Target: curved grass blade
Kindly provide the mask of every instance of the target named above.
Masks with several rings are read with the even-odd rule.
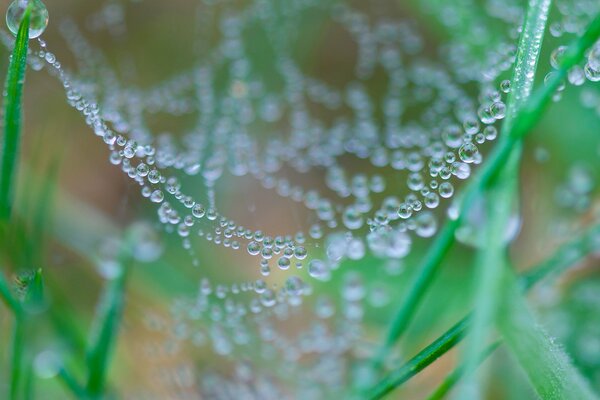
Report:
[[[432,342],[402,366],[382,380],[367,397],[374,400],[382,397],[404,383],[434,362],[457,344],[466,336],[472,315],[469,314]],[[549,258],[531,269],[519,278],[519,284],[522,290],[526,291],[547,277],[564,271],[570,267],[575,265],[589,254],[598,251],[597,239],[600,235],[600,224],[594,226],[572,241],[562,246]]]
[[[447,220],[419,266],[416,276],[410,285],[407,296],[393,319],[383,344],[372,361],[378,369],[395,343],[406,330],[419,304],[436,274],[441,262],[453,243],[455,238],[454,233],[460,225],[464,212],[472,206],[474,201],[497,176],[509,159],[513,150],[528,133],[539,120],[545,108],[564,79],[568,71],[582,59],[586,50],[593,45],[600,35],[600,16],[596,16],[583,35],[568,47],[559,70],[523,104],[508,131],[499,141],[484,166],[466,187],[459,205],[459,212],[456,219]]]
[[[18,157],[21,132],[22,100],[22,95],[26,71],[31,5],[25,10],[16,39],[8,71],[5,87],[6,91],[4,117],[4,132],[3,145],[1,154],[0,189],[0,222],[5,222],[10,219],[15,189],[14,179],[16,174],[16,168]]]

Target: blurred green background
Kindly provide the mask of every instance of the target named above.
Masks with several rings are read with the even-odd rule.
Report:
[[[138,188],[110,162],[107,148],[87,127],[79,114],[66,104],[62,87],[44,71],[28,70],[25,97],[25,123],[17,205],[20,239],[11,244],[4,268],[12,274],[42,267],[52,316],[41,319],[29,351],[36,353],[49,349],[61,353],[77,376],[83,376],[83,346],[104,282],[92,259],[109,237],[121,237],[125,228],[137,220],[157,224],[156,212],[140,194]],[[198,240],[193,245],[200,264],[197,268],[175,235],[162,234],[163,256],[154,263],[136,263],[129,283],[124,321],[110,375],[110,387],[125,398],[147,392],[159,398],[183,398],[198,391],[196,385],[185,385],[168,375],[182,370],[231,372],[231,361],[214,355],[208,347],[196,348],[171,339],[175,325],[164,331],[148,329],[148,318],[172,325],[169,309],[177,298],[193,297],[203,276],[224,284],[259,279],[258,266],[243,251],[235,252]],[[598,85],[567,88],[561,101],[552,105],[526,144],[521,174],[522,228],[511,252],[516,267],[522,270],[547,257],[557,245],[600,215],[598,188],[600,148],[600,121],[597,110],[581,107],[582,91],[600,93]],[[43,38],[68,70],[74,61],[57,29],[62,19],[74,19],[92,45],[102,50],[121,80],[131,86],[146,88],[190,68],[202,53],[200,35],[215,36],[201,25],[204,7],[200,2],[185,0],[123,2],[123,29],[117,34],[94,28],[94,16],[106,9],[111,1],[47,0],[51,22]],[[538,287],[530,296],[552,335],[556,336],[596,389],[600,389],[600,286],[597,256],[554,284]],[[475,251],[458,243],[452,251],[402,345],[402,352],[409,356],[435,338],[471,308],[468,297]],[[280,198],[250,180],[227,176],[218,184],[216,196],[220,211],[247,226],[269,232],[292,232],[307,228],[305,212],[289,200]],[[383,308],[367,308],[364,325],[367,349],[378,341],[402,295],[405,286],[430,240],[421,239],[392,278],[386,272],[386,261],[369,256],[358,262],[344,262],[343,269],[359,271],[370,283],[384,283],[391,302]],[[303,22],[303,39],[295,50],[305,69],[329,82],[342,80],[344,60],[352,59],[354,50],[349,40],[316,15]],[[480,44],[465,32],[447,30],[435,11],[436,1],[374,1],[367,7],[355,1],[357,7],[383,10],[387,16],[413,20],[433,52],[448,39],[461,40],[475,51]],[[509,354],[502,350],[486,364],[492,372],[487,393],[488,399],[536,398]],[[458,352],[452,351],[391,397],[414,399],[429,393],[455,364]],[[559,189],[582,172],[594,183],[586,204],[577,209],[562,206],[557,199]],[[7,353],[12,316],[0,305],[0,392],[8,382]],[[55,379],[36,379],[35,399],[61,399],[70,397]],[[183,118],[155,116],[151,121],[156,131],[182,132],[190,122]],[[489,19],[481,9],[462,7],[463,1],[453,0],[467,25]],[[314,284],[314,293],[339,297],[342,274],[335,274],[331,282]],[[549,52],[564,41],[547,36],[540,62],[540,72],[549,71]],[[314,171],[301,178],[307,186],[324,187],[320,171]],[[5,76],[9,51],[1,47],[0,75]],[[267,281],[281,284],[286,276],[277,270]],[[256,59],[268,57],[257,36]],[[291,330],[310,322],[299,314]],[[0,10],[5,10],[9,2],[2,0]],[[310,305],[317,296],[304,299]],[[495,21],[487,27],[493,32]]]

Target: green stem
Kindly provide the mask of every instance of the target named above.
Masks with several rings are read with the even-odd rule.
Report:
[[[7,75],[4,117],[4,141],[1,154],[0,189],[0,222],[6,222],[10,219],[15,188],[14,180],[16,173],[21,132],[22,97],[27,61],[31,4],[25,10],[16,39]]]
[[[368,399],[379,399],[417,374],[459,343],[466,334],[472,315],[469,314],[413,357],[402,366],[383,379],[369,394]],[[560,247],[550,258],[523,274],[519,280],[520,287],[526,291],[548,276],[553,275],[558,271],[562,271],[582,260],[590,253],[598,250],[594,241],[600,234],[600,224],[594,226],[572,241]]]

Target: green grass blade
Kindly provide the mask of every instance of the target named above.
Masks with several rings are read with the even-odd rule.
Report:
[[[502,295],[501,278],[505,265],[503,261],[505,257],[506,247],[504,239],[507,224],[509,220],[515,196],[516,181],[504,181],[497,184],[495,188],[486,193],[487,208],[485,232],[486,240],[483,248],[477,257],[475,299],[475,307],[471,324],[469,328],[470,334],[464,350],[463,359],[465,373],[468,378],[460,387],[458,398],[469,398],[479,391],[479,385],[472,372],[476,369],[479,361],[480,354],[488,342],[489,327],[494,321],[496,311]]]
[[[503,130],[507,133],[514,119],[531,94],[535,78],[536,71],[551,4],[551,0],[530,0],[527,12],[521,35],[519,41],[511,85],[511,90],[508,97],[507,106],[507,113],[503,126]]]
[[[44,296],[44,289],[41,269],[38,269],[26,282],[24,298],[21,302],[17,302],[11,348],[11,374],[10,399],[16,399],[20,397],[19,392],[25,394],[27,390],[28,381],[31,365],[25,362],[25,338],[30,330],[29,325],[29,318],[30,314],[40,312],[43,308],[45,303]]]
[[[120,255],[120,262],[122,270],[119,276],[109,282],[100,304],[98,313],[95,321],[87,354],[88,378],[86,388],[87,392],[91,398],[102,398],[104,393],[110,358],[116,341],[124,305],[125,289],[129,268],[131,261],[129,254],[129,240],[126,240]]]
[[[390,353],[391,349],[399,337],[405,332],[412,317],[425,292],[425,288],[429,287],[430,284],[436,274],[437,269],[453,242],[455,232],[459,225],[459,220],[449,220],[444,226],[432,244],[420,266],[418,272],[414,281],[410,284],[408,293],[403,301],[400,308],[394,317],[391,324],[387,335],[383,344],[376,355],[374,361],[375,368],[379,369],[386,356]]]
[[[504,260],[507,249],[504,238],[513,207],[517,201],[518,175],[522,145],[519,143],[514,149],[498,179],[485,193],[486,210],[485,243],[477,258],[474,298],[475,308],[470,334],[463,354],[465,375],[469,378],[460,386],[458,398],[466,398],[479,392],[479,383],[472,372],[477,368],[480,356],[488,339],[489,327],[495,319],[497,308],[502,296],[501,277],[503,273]],[[502,128],[502,136],[508,135],[514,119],[519,109],[529,97],[533,86],[548,16],[551,0],[530,0],[519,43],[512,81],[512,90],[507,101],[507,115]]]
[[[467,372],[466,368],[463,366],[457,368],[448,375],[440,385],[426,400],[440,400],[444,398],[453,388]],[[482,363],[500,346],[501,342],[499,341],[487,347],[485,351],[479,354],[477,362],[478,365]]]
[[[31,400],[35,398],[35,375],[33,363],[29,362],[25,367],[24,380],[24,389],[22,398],[25,400]]]
[[[497,322],[498,328],[511,351],[528,376],[540,398],[550,400],[583,400],[596,398],[589,385],[572,364],[567,355],[545,332],[535,321],[535,317],[522,295],[512,274],[507,273],[503,283],[505,290],[504,303],[500,309]]]
[[[468,315],[419,352],[405,364],[383,379],[367,396],[371,399],[379,399],[417,374],[459,343],[465,336],[472,316]],[[600,234],[600,224],[594,226],[570,242],[562,246],[551,256],[546,260],[532,268],[519,279],[519,284],[523,290],[528,290],[546,277],[555,275],[560,272],[564,272],[567,268],[575,265],[591,253],[598,251],[597,239]]]
[[[8,71],[5,87],[6,91],[4,117],[4,132],[3,145],[1,153],[0,190],[0,222],[5,222],[10,219],[15,188],[14,180],[16,173],[21,132],[22,96],[26,70],[31,6],[28,6],[24,13],[16,39]]]
[[[384,357],[388,354],[392,346],[401,336],[408,326],[419,304],[438,271],[441,262],[455,240],[454,233],[458,227],[465,211],[471,207],[474,201],[494,179],[509,159],[514,148],[519,145],[520,141],[540,119],[544,109],[565,77],[569,69],[583,59],[584,53],[600,36],[600,16],[597,16],[583,34],[567,49],[560,68],[544,86],[534,92],[530,98],[523,105],[506,135],[501,138],[483,167],[467,186],[460,201],[458,217],[454,220],[448,220],[436,237],[431,247],[418,267],[416,276],[409,286],[408,293],[393,319],[381,349],[377,352],[374,358],[374,365],[380,366]]]
[[[455,345],[462,340],[468,325],[469,319],[465,318],[426,347],[414,357],[407,362],[401,367],[391,373],[380,382],[369,394],[367,398],[373,400],[381,398],[417,374],[444,354]]]
[[[11,348],[11,367],[10,390],[10,400],[16,400],[18,397],[18,392],[21,381],[21,376],[23,372],[23,367],[24,337],[24,318],[21,316],[17,316],[14,321]]]
[[[58,370],[57,379],[63,384],[66,389],[74,395],[76,399],[87,399],[88,396],[84,387],[79,384],[77,380],[66,368],[63,367]]]

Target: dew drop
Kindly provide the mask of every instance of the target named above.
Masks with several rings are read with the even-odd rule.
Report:
[[[45,30],[48,24],[49,16],[46,6],[41,0],[29,0],[29,2],[25,0],[14,0],[10,5],[7,11],[6,18],[7,25],[12,34],[16,36],[18,32],[21,21],[28,5],[31,7],[29,34],[29,39],[33,39],[39,37]]]
[[[308,268],[308,272],[310,276],[316,279],[324,281],[328,280],[330,277],[330,269],[328,265],[323,261],[318,259],[314,259],[309,262]]]

